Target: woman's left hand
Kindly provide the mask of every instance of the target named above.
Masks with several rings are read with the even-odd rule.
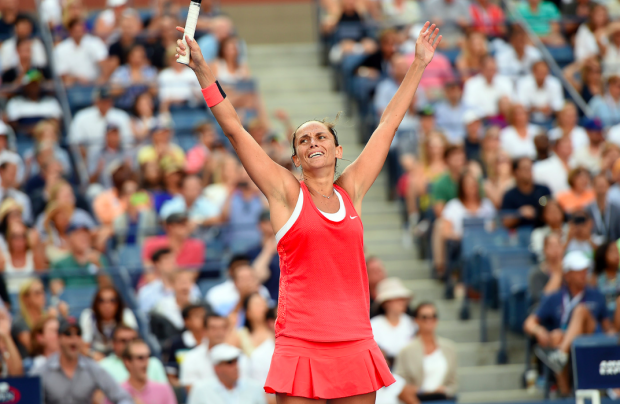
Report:
[[[430,22],[427,21],[420,32],[416,41],[415,54],[415,59],[422,61],[426,67],[430,63],[433,57],[434,53],[442,38],[441,34],[438,37],[439,30],[435,24],[430,25]]]

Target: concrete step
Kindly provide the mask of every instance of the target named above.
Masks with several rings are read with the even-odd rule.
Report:
[[[479,319],[472,319],[463,321],[459,320],[442,321],[441,318],[437,327],[437,334],[444,337],[452,340],[456,342],[481,342],[481,324]],[[500,332],[500,320],[498,312],[489,312],[487,318],[487,341],[498,341]],[[507,336],[507,341],[521,341],[525,344],[524,336],[508,333]]]
[[[485,366],[495,365],[497,362],[497,356],[501,344],[497,341],[484,343],[477,342],[469,343],[456,343],[457,350],[458,364],[459,367]],[[510,364],[524,364],[525,356],[525,344],[521,341],[511,341],[507,347],[508,360]]]
[[[537,390],[531,392],[524,389],[515,389],[511,390],[494,390],[486,391],[464,392],[458,394],[458,402],[470,404],[508,402],[516,402],[539,401],[544,400],[544,392]]]
[[[510,364],[498,366],[499,365],[483,366],[461,367],[457,370],[458,377],[459,393],[484,391],[499,390],[519,390],[521,387],[521,376],[525,369],[524,364]]]

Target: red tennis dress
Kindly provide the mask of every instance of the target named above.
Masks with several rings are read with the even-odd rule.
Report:
[[[283,393],[289,395],[317,399],[333,399],[369,393],[395,382],[382,354],[373,338],[369,317],[369,289],[363,249],[363,225],[347,193],[341,187],[334,185],[345,208],[345,217],[339,221],[331,221],[315,207],[306,185],[302,181],[299,201],[291,218],[277,236],[281,237],[278,243],[281,275],[279,289],[278,314],[275,326],[276,344],[264,390],[268,393]]]

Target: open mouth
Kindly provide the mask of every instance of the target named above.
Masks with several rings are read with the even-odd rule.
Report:
[[[322,156],[325,154],[322,152],[318,151],[316,152],[315,152],[309,155],[309,157],[310,159]]]

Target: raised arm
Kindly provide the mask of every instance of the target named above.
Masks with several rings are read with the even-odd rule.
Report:
[[[380,122],[361,154],[352,164],[345,169],[339,180],[340,184],[352,198],[356,208],[361,207],[361,200],[376,179],[386,159],[390,146],[398,128],[408,109],[411,104],[425,68],[429,64],[442,37],[434,24],[429,27],[430,23],[426,22],[420,33],[416,42],[415,58],[398,90],[385,109],[381,117]]]
[[[227,98],[210,109],[224,133],[231,142],[241,161],[251,178],[271,203],[276,201],[280,202],[291,210],[286,216],[290,216],[297,200],[299,189],[299,183],[291,173],[283,167],[274,162],[248,132],[244,128],[234,108]],[[204,89],[216,82],[216,78],[204,59],[198,45],[193,39],[186,35],[186,41],[189,47],[190,55],[189,67],[194,70],[200,85]],[[177,40],[177,56],[186,54],[187,49],[182,40]],[[184,33],[184,28],[176,27],[179,32]]]

